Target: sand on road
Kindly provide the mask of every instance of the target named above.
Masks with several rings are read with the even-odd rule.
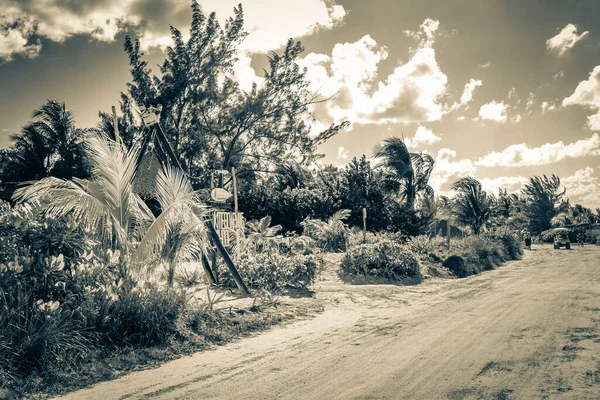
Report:
[[[569,251],[536,246],[519,261],[511,262],[495,270],[460,280],[432,278],[417,286],[369,285],[345,285],[332,273],[325,273],[315,286],[317,296],[325,302],[325,311],[313,319],[301,321],[221,347],[170,362],[156,369],[141,371],[70,394],[65,399],[128,399],[151,398],[180,399],[507,399],[557,398],[600,399],[600,246],[576,247]]]

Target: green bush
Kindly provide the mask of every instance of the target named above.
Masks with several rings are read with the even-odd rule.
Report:
[[[27,205],[20,205],[11,207],[9,203],[0,201],[0,263],[10,262],[16,256],[41,256],[46,257],[63,255],[67,266],[80,255],[97,243],[70,219],[60,220],[36,216]]]
[[[472,275],[476,273],[473,269],[471,265],[467,264],[463,258],[457,255],[453,255],[444,260],[442,265],[447,268],[454,273],[457,277],[462,278]]]
[[[417,255],[424,256],[432,260],[440,260],[443,255],[447,252],[447,242],[445,238],[437,236],[433,237],[422,235],[409,238],[405,245],[410,251]]]
[[[352,247],[347,251],[342,260],[341,268],[344,273],[352,275],[360,275],[381,277],[385,278],[398,280],[404,277],[415,277],[421,279],[421,275],[418,262],[414,255],[399,244],[384,240],[377,243],[371,244],[363,244]]]
[[[65,269],[64,257],[17,257],[9,263],[0,265],[0,368],[8,375],[25,375],[35,370],[41,370],[50,365],[63,365],[85,354],[90,343],[85,332],[85,322],[78,313],[79,292],[71,273]]]
[[[463,277],[481,272],[481,271],[493,269],[507,260],[512,259],[518,259],[522,252],[517,236],[509,230],[504,228],[500,228],[495,231],[459,239],[452,239],[450,247],[451,256],[444,261],[443,265],[452,271],[459,277]]]
[[[455,248],[451,247],[451,251],[463,257],[467,263],[471,265],[474,271],[488,270],[493,269],[495,265],[499,265],[505,260],[501,243],[483,235],[467,237],[459,241]]]
[[[155,286],[151,286],[142,290],[136,290],[129,293],[124,293],[113,303],[108,311],[105,336],[111,343],[118,345],[127,345],[148,346],[165,344],[172,337],[178,333],[178,320],[185,310],[186,302],[185,294],[181,291],[160,289]]]
[[[485,234],[485,236],[493,240],[501,242],[503,250],[504,255],[509,259],[514,260],[519,259],[522,254],[522,250],[520,241],[519,237],[516,232],[513,231],[506,227],[500,227],[493,231]]]
[[[236,265],[237,269],[245,283],[251,288],[262,289],[275,292],[280,292],[291,288],[302,289],[306,288],[313,282],[316,275],[318,260],[314,255],[305,255],[299,254],[285,255],[275,251],[253,252],[253,253],[246,252],[239,260]],[[225,268],[221,268],[219,280],[230,288],[235,286],[233,279],[229,273]]]

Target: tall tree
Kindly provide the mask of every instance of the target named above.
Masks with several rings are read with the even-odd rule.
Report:
[[[269,66],[260,85],[254,84],[249,91],[244,91],[234,77],[233,70],[240,44],[246,36],[243,26],[244,20],[242,6],[234,7],[234,15],[221,27],[213,13],[206,17],[197,3],[193,0],[190,38],[186,41],[179,30],[171,27],[173,46],[169,47],[159,76],[153,75],[143,58],[138,40],[126,39],[125,48],[130,60],[132,82],[128,84],[129,95],[137,105],[158,105],[162,107],[160,121],[176,154],[191,175],[201,175],[207,168],[228,169],[236,166],[240,177],[252,176],[255,171],[271,172],[285,161],[294,159],[303,164],[314,160],[316,147],[343,128],[346,124],[333,125],[315,137],[309,136],[312,105],[327,100],[309,91],[305,71],[300,69],[296,61],[304,49],[299,42],[289,41],[282,54],[272,53],[268,56]]]
[[[51,170],[53,154],[52,145],[49,138],[39,129],[33,124],[28,124],[18,133],[11,136],[13,144],[11,152],[13,156],[8,166],[12,175],[12,179],[21,181],[35,179],[40,179],[49,175]]]
[[[373,230],[386,228],[385,213],[385,196],[380,173],[372,168],[364,154],[360,159],[354,158],[345,168],[342,172],[347,182],[346,190],[344,191],[343,208],[350,210],[352,214],[349,219],[350,224],[356,226],[362,226],[362,208],[367,208],[367,228]]]
[[[560,190],[560,178],[555,175],[549,177],[545,175],[531,177],[529,181],[522,190],[521,194],[525,202],[526,212],[529,222],[529,230],[534,234],[538,234],[552,227],[552,219],[560,212],[565,209],[566,205],[563,201],[566,189]]]
[[[453,204],[453,212],[455,220],[459,223],[465,226],[470,227],[474,234],[479,234],[481,230],[488,222],[492,214],[492,209],[494,205],[494,197],[488,195],[482,188],[481,183],[472,177],[468,176],[460,179],[452,185],[452,189],[457,192]]]
[[[48,100],[43,106],[33,112],[33,116],[34,120],[31,125],[45,137],[54,155],[52,158],[52,164],[50,174],[54,176],[69,178],[75,176],[81,176],[86,173],[83,169],[84,157],[84,153],[82,145],[82,141],[85,131],[76,127],[72,112],[66,109],[65,103],[54,100]]]
[[[383,145],[376,148],[375,157],[379,158],[383,161],[381,165],[385,172],[384,181],[389,189],[399,190],[401,198],[405,201],[407,206],[410,210],[414,210],[415,202],[419,195],[429,196],[433,194],[433,190],[428,183],[435,161],[430,155],[421,153],[410,153],[407,148],[403,140],[397,137],[392,137],[385,140]]]

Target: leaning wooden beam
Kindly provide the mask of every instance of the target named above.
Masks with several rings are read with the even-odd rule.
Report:
[[[217,283],[218,284],[219,283],[219,279],[218,278],[219,274],[218,267],[216,250],[212,249],[211,248],[210,254],[211,258],[210,259],[210,264],[212,269],[213,275],[214,276]]]
[[[206,225],[208,229],[208,232],[215,244],[219,252],[223,258],[238,288],[248,295],[250,294],[249,290],[243,281],[236,268],[228,253],[222,243],[213,225],[212,221],[206,220]]]
[[[208,260],[204,254],[202,254],[201,257],[201,263],[203,267],[205,273],[208,277],[211,284],[212,285],[214,285],[218,283],[217,279],[213,274],[213,272],[210,267]]]

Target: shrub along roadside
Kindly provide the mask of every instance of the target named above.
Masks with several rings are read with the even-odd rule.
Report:
[[[44,399],[48,396],[62,395],[100,382],[118,378],[126,373],[146,367],[156,367],[163,363],[218,345],[222,345],[240,338],[263,331],[275,325],[287,322],[299,317],[305,317],[324,311],[321,304],[312,300],[294,305],[280,303],[275,307],[262,307],[260,312],[241,309],[209,313],[199,308],[189,309],[176,321],[180,327],[177,336],[170,338],[164,345],[147,347],[131,346],[94,346],[88,348],[84,358],[76,363],[70,363],[61,367],[49,366],[45,369],[33,371],[26,377],[13,377],[8,381],[0,374],[0,398],[33,398],[32,393]]]
[[[69,264],[62,255],[46,257],[17,257],[7,264],[0,263],[0,398],[30,397],[30,393],[71,390],[116,376],[118,371],[127,371],[145,364],[176,358],[178,354],[201,350],[211,343],[223,343],[245,333],[263,329],[301,313],[303,305],[291,307],[284,306],[271,310],[268,305],[232,312],[212,311],[193,302],[183,289],[166,288],[147,283],[124,291],[118,280],[118,268],[92,253],[87,253]],[[315,303],[307,300],[308,306],[318,310]],[[314,256],[297,255],[306,258]]]
[[[388,279],[398,281],[408,278],[412,278],[420,282],[422,278],[419,267],[419,263],[413,254],[401,245],[388,240],[383,240],[372,244],[362,244],[351,247],[346,253],[342,260],[341,268],[344,273],[351,275],[361,275]]]
[[[452,241],[449,254],[441,264],[450,270],[459,277],[464,277],[479,273],[484,270],[488,270],[493,269],[506,261],[519,259],[522,254],[522,250],[518,236],[505,228],[500,228],[495,231]]]
[[[245,248],[239,256],[236,266],[245,283],[251,288],[277,293],[282,293],[289,289],[306,289],[315,279],[320,259],[313,253],[314,241],[306,236],[293,236],[284,238],[271,237],[263,238],[255,238],[247,243]],[[232,288],[236,287],[233,279],[226,268],[220,268],[219,280],[221,284]]]

